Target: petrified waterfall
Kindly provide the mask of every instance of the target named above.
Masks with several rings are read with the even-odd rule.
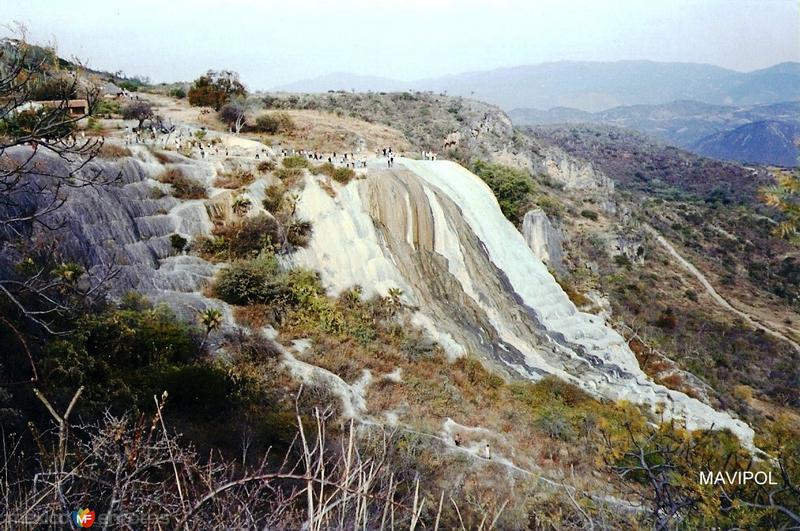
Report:
[[[729,428],[749,445],[754,434],[747,425],[684,394],[655,384],[643,373],[624,339],[598,317],[578,311],[516,228],[504,218],[491,191],[478,177],[453,162],[401,160],[394,169],[371,171],[366,179],[354,181],[338,190],[334,198],[323,190],[314,178],[308,178],[298,208],[301,215],[314,221],[314,234],[309,246],[294,255],[294,262],[320,271],[324,284],[335,293],[359,284],[368,296],[398,286],[409,303],[419,307],[415,321],[437,339],[452,357],[472,352],[512,376],[535,379],[551,373],[576,384],[595,395],[658,407],[669,417],[684,420],[688,428]]]

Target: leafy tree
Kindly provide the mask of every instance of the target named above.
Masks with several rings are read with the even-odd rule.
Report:
[[[138,128],[142,128],[145,120],[152,119],[154,116],[154,112],[150,103],[141,100],[139,101],[134,101],[124,107],[121,112],[123,119],[130,120],[138,120]]]
[[[742,528],[779,529],[794,528],[800,524],[800,466],[800,435],[788,419],[781,419],[760,443],[771,459],[756,461],[740,445],[736,436],[726,431],[690,431],[668,422],[656,427],[625,425],[627,433],[612,434],[604,425],[599,427],[605,442],[604,458],[610,469],[621,482],[620,486],[638,498],[649,513],[649,518],[655,529],[665,530],[677,527],[692,529],[717,529]],[[755,481],[725,484],[703,481],[701,473],[735,472],[772,473],[774,484],[760,484]]]
[[[196,106],[209,106],[218,111],[228,102],[235,97],[242,97],[246,95],[246,91],[244,85],[240,82],[238,73],[228,70],[216,71],[210,69],[207,73],[196,80],[188,92],[188,98],[191,105]]]
[[[238,134],[247,123],[246,112],[246,108],[244,104],[238,101],[231,101],[221,107],[218,113],[218,117],[222,121]]]

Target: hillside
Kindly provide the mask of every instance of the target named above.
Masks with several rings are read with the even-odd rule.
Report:
[[[688,194],[696,199],[750,204],[757,203],[757,189],[771,181],[764,170],[747,168],[698,156],[683,150],[657,142],[645,135],[617,127],[585,125],[568,126],[544,126],[526,129],[533,132],[533,137],[561,147],[571,154],[594,163],[624,189],[644,192],[651,196],[664,197]]]
[[[732,106],[712,105],[694,101],[677,101],[665,104],[624,106],[593,113],[566,108],[555,108],[545,111],[534,109],[514,109],[509,114],[516,125],[592,124],[613,126],[637,131],[675,146],[703,155],[730,160],[758,162],[785,166],[787,149],[786,138],[775,137],[746,145],[734,142],[725,142],[726,134],[740,127],[763,122],[780,122],[785,125],[777,126],[784,129],[800,126],[800,102],[787,102],[767,105],[747,106]],[[711,142],[724,142],[727,147],[717,151],[721,156],[717,156],[711,151],[703,151],[698,147],[705,138],[715,138]],[[757,129],[763,126],[752,126]],[[766,135],[770,131],[762,131]]]
[[[760,121],[744,125],[728,131],[719,132],[697,140],[690,145],[690,149],[697,153],[722,160],[734,160],[744,162],[760,164],[768,164],[789,167],[800,165],[798,161],[800,138],[800,124],[772,121]]]
[[[299,528],[307,521],[344,521],[368,528],[411,526],[481,528],[488,519],[496,529],[579,528],[596,520],[609,527],[650,526],[661,510],[650,502],[650,487],[627,477],[628,458],[655,439],[677,447],[664,455],[701,498],[680,517],[693,527],[726,526],[748,516],[767,526],[782,524],[779,511],[717,510],[720,492],[698,484],[692,473],[701,464],[747,463],[753,451],[773,452],[795,425],[774,423],[775,415],[797,415],[797,351],[770,333],[775,317],[744,324],[715,305],[693,278],[646,235],[645,222],[693,251],[692,239],[734,266],[755,247],[767,249],[751,269],[763,277],[745,282],[746,272],[733,271],[736,288],[766,299],[767,289],[786,292],[767,301],[788,320],[798,291],[774,272],[782,258],[789,278],[795,269],[785,245],[753,221],[758,185],[772,182],[769,175],[643,144],[612,131],[597,144],[517,131],[500,108],[473,100],[429,94],[262,94],[248,98],[248,121],[269,117],[281,128],[233,134],[214,112],[162,94],[141,93],[80,124],[78,136],[105,142],[68,160],[36,145],[17,145],[3,127],[2,167],[12,175],[27,171],[24,188],[0,206],[0,219],[13,218],[15,232],[3,232],[0,272],[10,290],[45,277],[54,283],[50,298],[70,300],[52,321],[61,334],[48,336],[11,300],[2,306],[2,414],[16,464],[10,473],[24,488],[12,490],[6,510],[32,511],[28,488],[34,477],[63,477],[64,462],[70,467],[69,505],[91,498],[99,513],[161,518],[169,528],[220,525]],[[155,115],[176,128],[133,132],[137,120],[123,120],[118,112],[131,101],[151,103]],[[60,409],[74,406],[79,419],[68,437],[30,429],[50,422],[45,395]],[[741,206],[714,236],[705,236],[703,222],[715,207]],[[51,196],[40,187],[92,176],[109,177],[91,186],[62,186]],[[36,502],[32,504],[40,521],[64,508]],[[625,141],[637,169],[612,158]],[[71,302],[82,289],[101,295],[96,299]],[[18,213],[43,210],[40,224]],[[719,266],[698,261],[701,270],[713,276]],[[759,494],[744,489],[735,495],[748,500]],[[49,442],[64,450],[50,458]],[[792,321],[777,324],[789,336]],[[393,162],[381,152],[393,147]]]

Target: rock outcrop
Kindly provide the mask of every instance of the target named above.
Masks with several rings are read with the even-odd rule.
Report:
[[[560,231],[553,226],[544,211],[538,208],[528,211],[524,216],[522,224],[522,234],[528,246],[537,258],[556,271],[564,272],[562,244],[563,237]]]
[[[554,181],[562,185],[565,190],[598,190],[611,194],[614,190],[614,183],[610,178],[595,168],[591,163],[579,161],[558,150],[551,149],[546,153],[545,157],[541,162],[543,172]]]

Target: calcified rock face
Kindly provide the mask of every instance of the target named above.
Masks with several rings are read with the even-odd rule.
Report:
[[[211,232],[211,222],[202,201],[182,201],[157,192],[165,187],[154,178],[166,168],[143,148],[134,148],[136,156],[115,160],[95,159],[86,170],[101,170],[107,177],[118,179],[112,185],[63,189],[67,199],[63,206],[44,219],[50,227],[60,227],[53,232],[35,224],[22,227],[32,244],[54,238],[57,243],[57,261],[76,262],[84,266],[90,277],[100,278],[109,267],[115,269],[115,276],[104,285],[113,298],[132,290],[142,293],[155,302],[166,302],[182,317],[193,320],[197,310],[210,306],[222,308],[226,317],[230,314],[222,304],[202,297],[199,293],[205,284],[215,274],[217,267],[197,257],[183,254],[172,247],[171,236],[176,233],[187,239]],[[215,174],[215,168],[211,165],[176,156],[184,173],[207,185]],[[39,152],[36,157],[36,166],[44,175],[68,175],[67,163],[50,153]],[[14,255],[14,249],[3,246],[0,268],[10,269],[23,257]],[[31,194],[17,198],[24,208],[32,212],[36,201],[44,205],[52,199]],[[29,153],[28,148],[21,147],[11,151],[11,157],[26,157]],[[32,179],[50,179],[43,175]]]
[[[521,231],[527,244],[537,258],[558,272],[563,272],[562,235],[551,223],[544,211],[538,208],[528,211],[524,216]]]
[[[294,255],[295,263],[319,270],[327,287],[335,293],[359,284],[366,295],[385,294],[392,286],[402,289],[407,302],[418,307],[417,323],[426,328],[453,357],[473,352],[513,377],[537,379],[550,373],[576,384],[593,394],[662,408],[668,417],[685,420],[688,428],[729,428],[747,444],[752,444],[753,431],[745,424],[679,392],[652,383],[640,369],[625,340],[598,317],[577,310],[520,233],[503,216],[491,191],[480,179],[454,162],[401,160],[393,170],[371,171],[368,177],[341,188],[333,199],[309,177],[297,208],[302,216],[314,221],[314,235],[309,246]]]

